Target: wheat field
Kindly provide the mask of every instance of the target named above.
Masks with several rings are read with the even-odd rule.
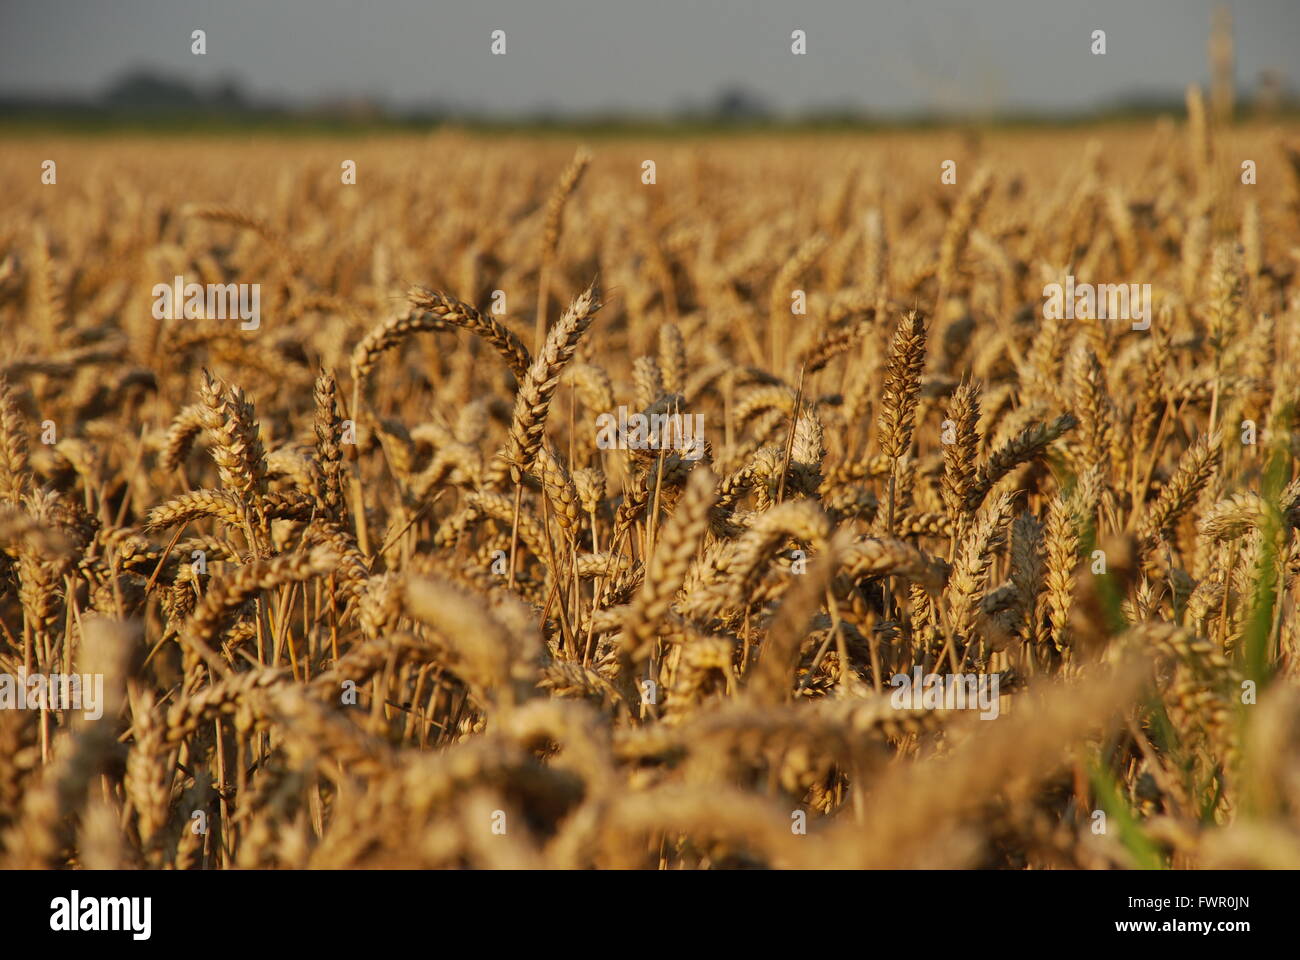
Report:
[[[0,709],[0,865],[21,868],[989,868],[1300,867],[1300,492],[1296,403],[1300,396],[1300,159],[1292,126],[1213,123],[1194,90],[1181,117],[1097,128],[574,141],[453,132],[376,139],[10,138],[0,158],[8,193],[0,240],[0,672],[103,678],[99,709]],[[1151,285],[1147,323],[1049,313],[1044,288],[1067,279]],[[208,314],[158,317],[154,287],[174,281],[258,284],[260,324]],[[702,444],[604,443],[600,428],[621,411],[702,423]],[[900,677],[961,677],[990,697],[976,710],[897,695]]]

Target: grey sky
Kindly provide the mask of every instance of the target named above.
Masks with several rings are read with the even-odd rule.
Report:
[[[1214,0],[896,0],[459,0],[0,0],[0,92],[91,94],[128,69],[145,66],[206,83],[233,77],[251,94],[305,102],[342,96],[373,95],[401,105],[435,102],[513,114],[545,107],[564,113],[616,108],[650,113],[711,101],[723,87],[742,86],[783,110],[839,104],[878,111],[1087,108],[1132,93],[1178,94],[1188,82],[1208,80],[1207,40]],[[1294,88],[1300,30],[1300,0],[1239,0],[1231,4],[1236,35],[1238,84],[1250,88],[1265,68],[1284,70]],[[508,32],[507,56],[489,55],[489,33],[497,27]],[[790,54],[790,33],[795,27],[808,31],[808,55]],[[208,55],[190,54],[190,32],[199,26],[207,31]],[[1089,54],[1090,32],[1107,30],[1107,56]]]

